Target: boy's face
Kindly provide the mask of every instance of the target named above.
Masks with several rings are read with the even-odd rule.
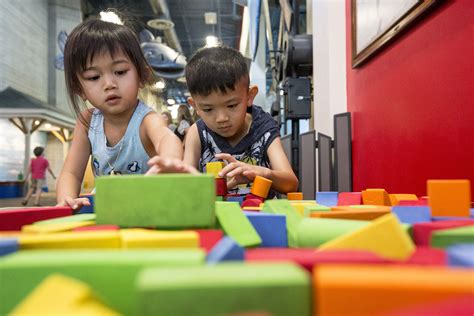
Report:
[[[236,83],[234,90],[228,90],[223,94],[220,92],[213,92],[207,96],[196,95],[189,99],[189,102],[195,109],[208,128],[230,141],[239,140],[248,133],[248,127],[246,123],[246,118],[247,108],[252,106],[255,97],[258,91],[256,86],[249,87],[243,79]]]

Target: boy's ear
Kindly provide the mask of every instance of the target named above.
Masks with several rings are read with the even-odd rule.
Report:
[[[189,104],[196,110],[198,110],[192,97],[188,97],[187,102],[188,100],[188,104]]]
[[[248,107],[252,106],[254,98],[255,98],[258,92],[258,86],[256,85],[251,85],[249,88],[247,102],[247,107]]]

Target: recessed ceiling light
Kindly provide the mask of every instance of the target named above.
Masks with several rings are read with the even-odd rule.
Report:
[[[218,45],[219,43],[218,38],[214,36],[207,36],[206,39],[206,46],[209,47],[213,47]]]
[[[204,17],[205,15],[205,22],[206,24],[211,25],[217,24],[217,16],[215,12],[205,12]]]
[[[170,20],[168,19],[156,18],[158,19],[153,19],[148,21],[147,24],[150,27],[154,29],[163,30],[165,30],[170,29],[174,27],[174,23]]]

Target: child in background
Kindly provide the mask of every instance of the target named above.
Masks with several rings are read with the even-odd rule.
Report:
[[[43,156],[44,152],[44,147],[35,147],[33,152],[36,158],[31,159],[30,165],[25,177],[26,181],[31,173],[30,188],[25,198],[22,202],[23,207],[27,205],[29,199],[34,192],[36,192],[35,206],[40,206],[40,201],[42,190],[45,184],[46,178],[46,169],[50,173],[53,178],[56,179],[56,177],[50,168],[48,160]]]
[[[173,122],[171,114],[169,111],[163,111],[161,114],[162,118],[166,121],[165,122],[170,130],[173,132],[176,130],[176,126]]]
[[[188,131],[190,127],[193,123],[193,119],[189,109],[188,105],[184,104],[182,104],[178,107],[178,111],[177,118],[178,124],[175,133],[183,142],[185,142],[185,138]]]
[[[201,49],[191,58],[186,67],[186,82],[191,95],[189,102],[197,112],[201,119],[191,126],[186,137],[184,161],[172,160],[159,157],[152,158],[148,164],[154,165],[150,173],[162,170],[181,172],[196,172],[195,168],[202,172],[208,162],[224,160],[228,163],[218,176],[227,177],[227,186],[235,189],[229,193],[247,194],[254,179],[258,175],[273,181],[272,189],[282,193],[297,191],[298,181],[284,152],[280,139],[278,124],[271,116],[252,103],[259,89],[255,86],[249,86],[249,72],[244,57],[237,51],[231,48],[221,46]]]
[[[57,185],[57,205],[70,205],[74,210],[89,204],[87,198],[78,198],[85,170],[90,155],[94,176],[124,174],[144,174],[148,169],[147,161],[151,157],[157,155],[164,157],[181,159],[183,152],[182,145],[179,140],[168,128],[162,117],[138,99],[138,90],[146,84],[152,82],[152,71],[143,54],[137,37],[129,27],[96,19],[92,19],[82,23],[71,32],[65,46],[64,61],[66,84],[70,100],[78,117],[74,132],[74,137]],[[86,99],[94,108],[87,109],[85,103]]]

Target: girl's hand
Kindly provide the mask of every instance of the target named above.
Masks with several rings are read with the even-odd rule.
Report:
[[[85,198],[73,198],[68,196],[62,201],[55,206],[68,206],[72,208],[73,210],[77,211],[81,209],[83,205],[84,206],[89,206],[91,205],[89,199]]]
[[[261,167],[260,167],[241,162],[235,159],[232,155],[226,153],[222,153],[214,155],[218,159],[227,161],[228,164],[219,172],[218,177],[227,177],[227,184],[228,188],[233,188],[238,185],[253,182],[256,176],[263,172],[259,169],[266,169]]]
[[[151,167],[145,175],[149,175],[161,173],[182,173],[201,174],[194,167],[186,163],[179,159],[175,158],[163,158],[158,156],[154,156],[148,161],[148,165]]]

